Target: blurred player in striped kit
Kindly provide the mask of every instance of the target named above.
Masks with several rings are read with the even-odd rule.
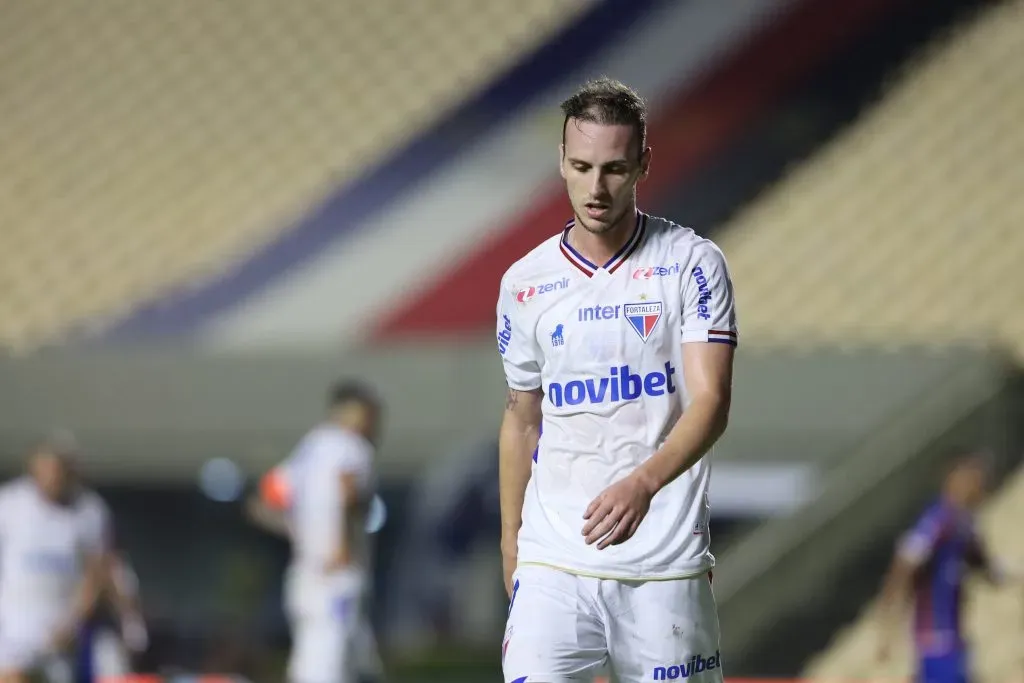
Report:
[[[375,497],[376,479],[373,462],[382,406],[374,392],[362,383],[347,381],[338,383],[330,393],[327,419],[312,429],[284,462],[269,471],[261,480],[260,495],[249,500],[250,518],[264,528],[291,538],[292,560],[285,579],[285,606],[292,630],[292,650],[288,665],[289,683],[354,683],[379,676],[380,665],[366,612],[371,577],[370,536],[366,523]]]
[[[925,510],[914,526],[900,541],[883,592],[882,604],[885,621],[879,651],[879,660],[888,660],[898,610],[910,595],[913,600],[913,641],[917,683],[967,683],[971,680],[969,654],[961,617],[963,585],[969,571],[977,570],[996,585],[1020,580],[1020,576],[1012,576],[988,551],[976,529],[975,510],[986,500],[988,472],[986,458],[979,454],[971,454],[957,459],[947,473],[940,497]]]

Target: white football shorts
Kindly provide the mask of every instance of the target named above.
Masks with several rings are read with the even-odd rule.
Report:
[[[38,631],[21,633],[8,628],[5,633],[0,633],[0,672],[15,672],[25,675],[40,675],[49,683],[71,683],[71,658],[68,654],[54,652],[51,646],[49,631]]]
[[[292,576],[290,590],[286,587],[288,609],[292,630],[292,648],[288,664],[288,679],[290,683],[357,683],[362,662],[359,651],[365,620],[363,612],[364,580],[360,575],[344,574],[337,576],[314,579]]]
[[[613,580],[579,576],[545,566],[527,565],[518,567],[513,577],[514,588],[501,652],[505,683],[553,683],[588,682],[611,671],[620,683],[634,683],[691,679],[696,683],[722,683],[723,676],[719,643],[719,623],[710,577],[707,573],[694,578],[667,580]]]

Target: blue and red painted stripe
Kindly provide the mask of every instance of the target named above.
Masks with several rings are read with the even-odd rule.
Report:
[[[253,297],[280,276],[319,253],[327,245],[359,233],[357,228],[487,135],[500,124],[516,116],[550,88],[570,77],[579,67],[593,59],[610,44],[628,33],[644,15],[672,0],[600,0],[547,42],[528,54],[508,72],[392,154],[353,183],[340,188],[291,228],[263,246],[231,271],[205,285],[165,295],[138,308],[109,327],[100,341],[128,341],[167,336],[184,336],[196,331],[203,323]]]
[[[865,0],[849,3],[833,3],[820,0],[798,0],[794,6],[726,57],[698,83],[675,94],[651,119],[648,136],[656,147],[657,169],[638,187],[642,205],[656,205],[712,159],[788,90],[813,74],[818,64],[853,41],[875,22],[909,0]],[[374,338],[396,338],[428,334],[459,335],[486,330],[493,325],[493,301],[502,273],[519,257],[551,235],[553,225],[560,224],[567,207],[564,188],[556,182],[524,214],[512,218],[506,228],[434,282],[425,284],[419,293],[382,318],[373,333]],[[460,291],[459,306],[451,306],[447,292]]]

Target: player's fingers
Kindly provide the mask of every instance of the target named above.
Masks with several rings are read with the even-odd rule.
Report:
[[[590,537],[592,542],[598,542],[598,549],[602,549],[614,541],[616,536],[623,524],[622,518],[626,511],[620,508],[616,508],[609,514],[601,525],[593,531]]]
[[[602,549],[611,545],[616,545],[628,540],[636,526],[635,515],[631,512],[627,510],[619,520],[617,524],[607,536],[601,540],[598,548]]]
[[[597,510],[601,504],[603,500],[603,494],[595,498],[588,506],[583,516],[584,519],[589,519]]]
[[[630,525],[623,537],[619,542],[623,542],[628,539],[632,538],[638,529],[641,521],[640,519],[635,519]]]
[[[582,532],[584,536],[590,535],[593,531],[611,512],[613,508],[611,504],[601,503],[587,517],[587,521],[584,526]]]
[[[587,534],[586,543],[591,544],[602,539],[611,532],[619,521],[621,514],[612,508],[597,525]]]
[[[589,517],[589,518],[584,525],[581,532],[583,536],[589,536],[597,525],[604,519],[606,513],[599,510]]]

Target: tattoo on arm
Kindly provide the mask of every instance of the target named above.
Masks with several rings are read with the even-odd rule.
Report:
[[[506,410],[514,410],[518,403],[519,399],[519,392],[515,390],[510,387],[508,387],[506,394],[506,401],[505,406]]]

